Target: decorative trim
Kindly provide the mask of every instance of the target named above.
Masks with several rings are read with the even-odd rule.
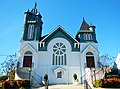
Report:
[[[45,47],[45,42],[39,42],[40,46],[41,47]]]
[[[95,49],[96,52],[99,52],[96,48],[91,45],[89,45],[82,51],[80,52],[82,53],[90,47],[94,49]]]
[[[52,70],[54,72],[58,70],[66,71],[67,70],[61,67],[57,67]]]
[[[74,48],[80,48],[80,43],[74,43]]]
[[[74,40],[78,43],[79,43],[76,39],[71,36],[63,27],[59,25],[56,29],[55,27],[55,30],[54,30],[48,35],[43,39],[39,42],[41,42],[45,40],[47,38],[59,28],[60,28],[66,33]]]
[[[29,43],[27,44],[22,48],[17,52],[19,52],[23,50],[27,47],[30,47],[33,51],[37,52]]]
[[[36,21],[27,21],[27,23],[36,23]]]

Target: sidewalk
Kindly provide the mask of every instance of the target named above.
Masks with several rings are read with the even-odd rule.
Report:
[[[63,85],[65,84],[61,85],[52,85],[48,86],[48,89],[84,89],[84,86],[82,85],[76,86],[72,84],[66,85],[68,84]],[[120,88],[92,88],[95,89],[120,89]],[[35,88],[31,88],[34,89],[45,89],[44,85],[43,87]]]
[[[76,86],[72,84],[68,85],[52,85],[48,86],[48,89],[84,89],[83,85]],[[31,88],[34,89],[45,89],[45,87],[40,87],[38,88]]]

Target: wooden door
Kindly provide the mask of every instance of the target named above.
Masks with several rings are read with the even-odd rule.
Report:
[[[88,69],[89,68],[95,68],[94,57],[95,56],[87,56],[86,59]]]
[[[23,68],[24,67],[30,67],[31,69],[32,65],[32,56],[24,56]]]

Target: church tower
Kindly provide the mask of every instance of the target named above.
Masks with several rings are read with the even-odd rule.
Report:
[[[84,62],[82,59],[83,63],[85,63],[83,66],[86,68],[94,68],[98,67],[98,63],[97,65],[98,61],[98,54],[99,56],[98,47],[98,43],[96,39],[96,35],[95,30],[96,27],[94,25],[90,24],[90,25],[86,22],[84,18],[83,17],[83,21],[79,30],[78,33],[77,33],[75,38],[80,42],[80,49],[81,55],[84,59],[85,57]]]
[[[76,38],[79,42],[84,43],[89,43],[90,42],[97,43],[96,37],[95,30],[96,27],[93,25],[92,24],[88,25],[83,17],[83,21],[81,26],[76,36]]]
[[[39,41],[40,37],[41,39],[42,31],[42,25],[43,23],[41,19],[42,17],[38,11],[37,9],[37,5],[35,2],[35,5],[33,9],[31,11],[28,9],[29,10],[24,13],[24,25],[22,37],[21,41]]]

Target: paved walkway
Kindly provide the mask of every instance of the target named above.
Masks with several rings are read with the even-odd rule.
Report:
[[[72,84],[68,85],[52,85],[48,86],[48,89],[84,89],[84,86],[82,85],[76,86]],[[120,88],[92,88],[95,89],[120,89]],[[40,87],[38,88],[31,88],[34,89],[45,89],[45,87]]]
[[[48,86],[48,89],[84,89],[83,85],[76,86],[71,84],[69,85],[52,85]],[[40,87],[38,88],[31,88],[34,89],[45,89],[45,87]]]

